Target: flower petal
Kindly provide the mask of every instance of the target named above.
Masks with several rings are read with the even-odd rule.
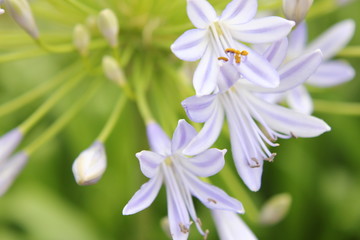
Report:
[[[244,45],[239,43],[238,45],[238,49],[245,50],[249,53],[248,54],[243,62],[240,63],[239,68],[240,73],[249,81],[257,85],[268,88],[273,88],[278,86],[280,82],[279,76],[277,72],[264,57],[252,50],[248,47]]]
[[[226,21],[226,23],[231,24],[239,24],[248,22],[255,17],[257,10],[257,1],[255,0],[233,0],[228,4],[222,13],[220,20]]]
[[[169,138],[167,135],[158,124],[154,122],[151,122],[147,124],[147,134],[151,150],[155,152],[164,156],[171,155],[171,143]]]
[[[276,42],[270,45],[263,54],[264,57],[269,61],[272,66],[276,69],[283,63],[287,54],[288,45],[288,41],[287,38],[283,38],[283,39]]]
[[[313,112],[313,104],[312,99],[307,90],[304,86],[299,86],[289,91],[286,95],[286,100],[290,108],[298,112],[309,115]]]
[[[223,190],[200,180],[196,177],[191,174],[186,173],[188,182],[188,186],[193,196],[197,197],[205,206],[211,209],[227,210],[239,213],[244,213],[244,209],[241,203],[237,200],[227,195]]]
[[[293,21],[289,21],[285,19],[278,17],[270,16],[272,17],[267,17],[255,19],[249,22],[244,24],[234,25],[229,25],[233,36],[236,39],[244,42],[257,44],[260,43],[269,43],[277,41],[287,36],[291,29],[295,24]]]
[[[6,160],[12,153],[17,147],[20,143],[23,137],[23,133],[21,132],[19,128],[16,128],[12,130],[0,137],[0,147],[1,145],[0,152],[0,164]]]
[[[203,57],[201,58],[200,62],[195,71],[193,78],[193,83],[196,93],[197,96],[201,96],[210,94],[215,90],[217,81],[217,77],[219,72],[219,64],[217,58],[213,53],[210,47],[208,46]]]
[[[196,28],[203,28],[203,29],[207,27],[212,23],[210,22],[216,21],[217,17],[217,15],[215,10],[209,2],[205,0],[187,0],[187,13],[190,20]]]
[[[296,27],[291,33],[289,36],[288,55],[288,59],[292,59],[299,56],[303,53],[306,46],[307,38],[307,26],[305,22],[303,20],[303,22],[296,26]]]
[[[336,24],[329,29],[319,37],[315,40],[308,46],[307,50],[312,51],[310,50],[320,49],[323,53],[324,59],[328,59],[332,57],[348,43],[352,37],[354,33],[355,29],[355,21],[348,19],[350,20],[345,20]]]
[[[212,94],[212,95],[201,96],[201,97],[196,96],[192,96],[186,99],[181,103],[185,110],[187,115],[191,120],[191,121],[198,122],[203,122],[207,121],[213,112],[216,105],[217,104],[213,102],[216,100],[216,94]]]
[[[271,128],[276,131],[290,135],[294,135],[298,137],[314,137],[319,135],[325,132],[330,130],[330,127],[322,120],[318,118],[306,115],[278,105],[274,105],[261,100],[249,93],[244,93],[247,98],[268,125]]]
[[[292,89],[301,84],[305,82],[317,69],[320,65],[322,61],[322,55],[320,50],[308,53],[293,60],[280,67],[279,71],[280,77],[280,85],[276,88],[263,88],[256,86],[251,86],[247,87],[248,89],[259,92],[276,93],[283,92]]]
[[[208,34],[207,30],[197,29],[192,29],[185,32],[171,45],[171,49],[174,54],[179,58],[182,60],[187,61],[195,61],[200,59],[203,55],[208,44],[208,40],[207,35]]]
[[[183,149],[183,154],[192,156],[200,153],[212,146],[217,139],[219,135],[222,128],[224,117],[224,113],[222,108],[218,100],[216,103],[216,107],[214,107],[212,115],[210,117],[205,123],[203,127],[195,138],[193,138],[187,146]]]
[[[144,175],[149,178],[153,178],[156,174],[158,169],[158,166],[164,161],[165,157],[158,154],[154,152],[150,151],[142,151],[138,153],[137,152],[136,157],[139,159],[140,165],[141,170]]]
[[[338,60],[334,61],[329,61],[322,63],[319,67],[315,72],[308,80],[307,83],[315,86],[322,87],[329,87],[341,84],[350,80],[354,78],[355,74],[353,67],[349,64],[345,62]]]
[[[174,132],[172,140],[172,151],[173,153],[179,149],[180,149],[186,146],[197,134],[196,130],[188,123],[185,120],[181,119],[180,121],[179,119],[178,125]]]
[[[125,215],[129,215],[134,214],[145,209],[149,206],[150,206],[156,197],[160,189],[163,179],[161,174],[157,175],[141,186],[141,188],[137,191],[124,208],[122,214]]]
[[[184,167],[197,176],[202,177],[208,177],[213,175],[220,171],[223,167],[225,163],[225,161],[224,156],[227,150],[226,149],[222,150],[221,150],[213,148],[207,150],[200,154],[191,158],[187,158],[186,161],[183,161]]]

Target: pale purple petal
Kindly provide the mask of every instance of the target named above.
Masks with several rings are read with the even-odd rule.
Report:
[[[220,20],[225,21],[229,24],[239,24],[248,22],[255,17],[257,10],[257,1],[255,0],[233,0],[228,4],[222,13]]]
[[[149,206],[150,206],[156,197],[160,189],[163,180],[162,175],[158,174],[154,178],[150,179],[147,183],[143,184],[139,190],[137,191],[124,208],[122,214],[125,215],[129,215],[134,214],[145,209]]]
[[[221,240],[257,240],[256,236],[253,233],[240,217],[238,214],[229,211],[215,210],[210,211],[212,212],[213,218],[215,222],[218,235],[219,235]]]
[[[329,61],[322,63],[319,67],[315,72],[308,80],[307,82],[308,84],[320,87],[329,87],[341,84],[350,80],[354,78],[355,74],[355,71],[351,65],[343,61],[337,60],[333,60],[335,61]]]
[[[158,170],[158,166],[164,161],[165,157],[154,152],[148,151],[142,151],[138,153],[137,152],[136,157],[139,159],[140,165],[141,170],[144,175],[149,178],[152,178],[157,174]]]
[[[173,153],[182,148],[186,146],[197,134],[196,130],[188,123],[185,120],[181,119],[180,121],[179,119],[178,125],[174,132],[172,140],[172,151]]]
[[[202,29],[206,28],[213,22],[217,20],[217,15],[215,10],[209,2],[205,0],[187,0],[187,13],[190,20],[196,28],[202,28]]]
[[[203,55],[208,44],[207,30],[197,29],[192,29],[185,32],[171,45],[171,49],[174,54],[179,58],[182,60],[187,61],[195,61],[200,59]]]
[[[289,36],[288,55],[289,58],[292,59],[299,56],[300,55],[304,52],[306,46],[307,38],[307,26],[305,22],[300,23],[302,24],[297,25],[295,29],[293,30]]]
[[[184,167],[197,176],[202,177],[208,177],[214,175],[222,169],[225,163],[224,154],[225,156],[226,150],[221,150],[213,148],[207,150],[200,154],[190,158],[187,158],[185,162],[184,160],[183,163]]]
[[[21,132],[19,128],[15,128],[4,135],[0,137],[0,164],[8,158],[20,143],[23,137],[23,133]]]
[[[8,159],[0,165],[0,196],[4,195],[5,193],[12,184],[26,164],[28,160],[28,155],[24,152],[19,152]]]
[[[210,95],[202,96],[200,97],[196,96],[192,96],[186,99],[181,103],[185,110],[187,115],[192,121],[197,122],[204,122],[208,120],[213,112],[215,107],[216,107],[216,103],[214,103],[216,99],[217,94],[214,94]]]
[[[213,54],[212,50],[208,47],[204,55],[201,59],[194,73],[193,79],[193,83],[196,93],[197,96],[201,96],[210,94],[215,90],[217,81],[217,77],[219,72],[219,65],[217,57]]]
[[[239,213],[244,213],[244,209],[241,203],[237,200],[227,195],[223,190],[200,180],[196,177],[191,174],[186,173],[188,182],[188,186],[193,196],[197,198],[207,207],[211,209],[227,210]]]
[[[270,16],[272,17],[267,17],[255,19],[249,22],[244,24],[234,25],[229,25],[232,33],[235,39],[245,42],[257,44],[262,43],[269,43],[277,41],[287,36],[291,29],[295,24],[293,21],[289,21],[285,19],[278,17]]]
[[[154,122],[151,122],[147,124],[147,134],[151,150],[155,152],[164,156],[170,155],[171,153],[171,143],[169,138],[167,135],[158,124]]]
[[[238,45],[238,49],[248,51],[248,55],[247,55],[245,60],[240,63],[239,68],[240,73],[249,81],[255,84],[260,86],[269,88],[273,88],[278,86],[280,82],[279,76],[277,72],[264,57],[259,55],[259,54],[252,50],[248,47],[244,45],[239,43]]]
[[[303,55],[291,61],[280,67],[279,71],[280,77],[280,83],[278,87],[273,89],[256,87],[252,87],[254,91],[261,92],[274,93],[283,92],[292,89],[301,84],[305,82],[316,70],[320,65],[322,61],[322,55],[320,50],[318,50],[313,52]],[[251,87],[248,88],[251,89]]]
[[[324,59],[328,59],[334,56],[339,51],[349,42],[353,35],[355,30],[355,21],[348,19],[350,20],[345,20],[336,24],[329,29],[319,37],[315,40],[308,46],[307,50],[312,51],[310,50],[320,49],[323,53]]]
[[[219,102],[216,102],[216,107],[215,107],[211,116],[205,123],[203,127],[196,137],[184,148],[183,153],[183,154],[192,156],[200,153],[212,146],[217,139],[219,135],[222,128],[224,117],[224,113],[222,108]]]
[[[270,45],[263,54],[264,58],[266,58],[275,69],[277,69],[284,61],[287,54],[288,46],[288,42],[287,38],[283,38],[283,39],[276,42]]]
[[[313,104],[312,99],[309,93],[305,87],[301,85],[287,92],[286,99],[287,102],[290,108],[298,112],[309,115],[313,112]]]
[[[252,95],[247,93],[247,98],[268,125],[269,127],[278,132],[299,137],[314,137],[319,135],[325,132],[330,130],[330,127],[321,119],[297,112],[278,105],[274,105],[261,100]]]

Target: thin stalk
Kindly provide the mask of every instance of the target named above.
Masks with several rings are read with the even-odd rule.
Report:
[[[354,116],[360,116],[360,103],[354,102],[336,102],[321,100],[313,100],[316,113],[317,112],[326,113],[343,115]]]

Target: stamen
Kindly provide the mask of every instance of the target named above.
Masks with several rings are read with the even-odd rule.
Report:
[[[268,158],[264,158],[264,160],[271,162],[273,162],[274,159],[277,154],[276,153],[272,153],[270,157]]]
[[[226,62],[229,60],[228,58],[224,57],[218,57],[218,60],[222,60]]]
[[[243,52],[242,50],[240,54],[243,56],[247,56],[249,53],[245,50],[243,50]]]
[[[189,230],[184,224],[180,223],[179,225],[180,229],[181,232],[185,234],[189,232]]]
[[[204,236],[204,240],[207,240],[209,234],[209,230],[207,229],[206,228]]]
[[[246,57],[249,53],[245,50],[242,50],[242,51],[232,48],[226,48],[225,51],[226,54],[233,54],[234,56],[235,61],[237,64],[241,63],[242,57]]]
[[[197,218],[196,221],[201,227],[202,225],[202,223],[200,218]]]
[[[217,201],[213,199],[209,198],[207,200],[212,203],[217,204]]]
[[[250,165],[251,168],[255,168],[260,167],[260,165],[259,161],[255,158],[254,157],[250,159],[253,160],[256,164],[254,165]]]
[[[172,164],[172,161],[170,157],[167,157],[165,160],[165,164],[169,166],[173,165]]]

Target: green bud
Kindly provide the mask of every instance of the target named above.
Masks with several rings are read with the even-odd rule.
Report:
[[[281,193],[283,194],[278,194],[270,198],[263,206],[260,213],[260,223],[266,225],[273,225],[281,221],[286,215],[287,214],[291,204],[292,199],[290,194],[286,193]]]
[[[32,13],[29,3],[25,0],[5,0],[5,2],[7,9],[10,13],[13,18],[29,35],[35,39],[39,39],[39,33],[34,19]]]
[[[108,56],[104,56],[102,60],[102,65],[105,76],[109,79],[121,86],[124,86],[125,84],[125,77],[123,73],[116,60],[112,57]]]
[[[90,37],[89,33],[87,29],[84,25],[80,24],[77,24],[74,29],[73,36],[73,43],[82,56],[86,56],[88,53],[88,49],[90,41]]]
[[[304,20],[309,10],[313,3],[313,0],[283,0],[283,12],[287,19],[295,21],[297,24]]]
[[[103,9],[100,13],[98,17],[98,25],[99,29],[102,34],[107,40],[109,42],[110,46],[114,47],[117,46],[117,41],[119,30],[119,26],[117,18],[112,10],[108,9]]]

